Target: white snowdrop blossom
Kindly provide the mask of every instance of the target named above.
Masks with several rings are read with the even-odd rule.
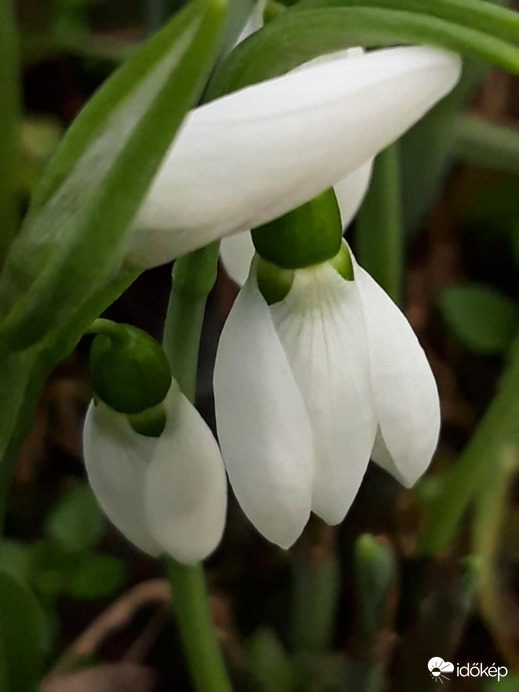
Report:
[[[293,544],[303,529],[312,511],[332,526],[340,522],[350,508],[371,458],[406,486],[411,486],[428,466],[437,443],[440,423],[439,401],[435,381],[425,355],[404,315],[371,277],[353,260],[354,280],[347,280],[328,262],[295,271],[292,286],[284,299],[269,306],[259,289],[256,276],[257,261],[236,300],[222,332],[215,368],[215,398],[218,434],[229,477],[238,501],[251,521],[266,538],[286,549]]]
[[[126,263],[146,268],[159,265],[219,238],[264,224],[292,210],[343,180],[401,135],[454,87],[460,76],[461,62],[457,55],[430,47],[407,46],[377,50],[367,53],[343,51],[309,63],[306,67],[240,90],[195,109],[187,116],[156,177],[127,238]]]
[[[126,418],[100,402],[89,406],[84,429],[84,456],[89,481],[99,503],[114,525],[137,547],[153,556],[166,553],[183,563],[191,564],[203,559],[215,549],[221,538],[224,529],[227,499],[225,470],[219,448],[210,430],[196,410],[173,382],[165,403],[167,418],[166,426],[160,437],[146,437],[134,431]]]

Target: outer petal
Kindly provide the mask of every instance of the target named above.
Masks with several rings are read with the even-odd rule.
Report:
[[[371,458],[408,487],[414,484],[429,464],[437,444],[440,426],[440,413],[438,393],[435,380],[424,352],[406,318],[383,290],[365,270],[356,264],[355,271],[361,294],[368,337],[372,386],[380,432]]]
[[[227,491],[224,465],[216,440],[208,427],[194,407],[173,383],[167,399],[168,418],[165,430],[157,441],[155,453],[147,473],[144,491],[144,503],[151,534],[160,547],[179,561],[185,563],[194,563],[204,558],[216,548],[223,534],[227,502]]]
[[[273,325],[269,309],[258,289],[252,272],[251,276],[236,299],[221,336],[215,366],[214,385],[218,434],[229,477],[239,503],[256,528],[270,540],[287,549],[298,538],[309,517],[311,504],[314,454],[312,433],[305,407]]]
[[[368,465],[376,430],[376,423],[369,384],[369,371],[364,324],[360,300],[355,281],[345,281],[328,263],[316,268],[297,271],[292,288],[285,299],[271,307],[271,312],[297,383],[302,393],[310,417],[316,445],[316,469],[312,502],[312,509],[328,523],[335,524],[342,521],[356,494]]]
[[[244,284],[247,278],[255,251],[250,232],[244,231],[234,235],[223,238],[220,247],[220,258],[227,272],[231,279],[241,286]]]
[[[160,554],[161,549],[149,532],[145,515],[143,493],[145,476],[154,454],[157,440],[136,434],[125,418],[101,403],[96,406],[91,403],[86,416],[83,438],[85,463],[90,484],[102,508],[118,529],[137,547],[154,556]]]
[[[225,235],[265,223],[307,201],[345,177],[401,135],[454,86],[460,75],[460,59],[454,54],[427,47],[398,47],[375,51],[355,57],[343,55],[253,86],[212,102],[192,112],[174,143],[137,217],[133,232],[129,234],[128,261],[146,267],[158,265]]]

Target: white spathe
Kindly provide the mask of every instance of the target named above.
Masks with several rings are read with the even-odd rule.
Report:
[[[173,383],[165,401],[167,420],[165,429],[159,438],[144,437],[133,430],[125,417],[115,412],[103,403],[91,403],[87,413],[84,430],[84,456],[89,481],[99,503],[112,522],[131,542],[144,551],[155,556],[165,552],[184,564],[192,564],[204,558],[214,550],[220,541],[224,528],[227,502],[226,479],[223,461],[216,441],[210,430],[194,407]]]
[[[286,549],[298,538],[312,510],[329,524],[338,524],[347,513],[364,476],[374,446],[373,459],[406,485],[414,483],[430,463],[438,439],[440,415],[437,389],[427,359],[405,317],[373,279],[355,263],[355,281],[345,281],[327,262],[310,268],[296,271],[292,288],[283,300],[269,307],[257,287],[254,264],[244,288],[240,292],[222,332],[215,367],[215,397],[218,434],[230,481],[242,508],[256,527],[270,540]]]
[[[193,110],[187,117],[150,189],[128,236],[126,252],[127,262],[142,267],[159,265],[219,238],[264,224],[304,203],[345,178],[398,138],[454,87],[460,77],[461,61],[457,55],[436,48],[407,46],[354,54],[344,51],[282,76],[248,87]]]

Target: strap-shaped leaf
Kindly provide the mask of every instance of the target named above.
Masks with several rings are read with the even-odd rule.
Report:
[[[12,575],[0,569],[0,635],[3,652],[3,661],[5,668],[2,672],[4,687],[12,692],[34,692],[41,673],[42,653],[42,636],[44,624],[44,617],[36,598],[26,585]]]
[[[330,7],[363,7],[382,8],[420,13],[472,28],[505,40],[514,41],[519,40],[519,14],[515,12],[483,0],[301,0],[294,9],[304,9]]]
[[[59,148],[34,196],[32,205],[22,231],[13,245],[0,281],[0,309],[4,318],[2,333],[13,348],[24,348],[42,339],[44,335],[64,325],[72,318],[77,307],[114,278],[124,255],[125,234],[184,116],[200,95],[217,50],[225,11],[225,0],[195,0],[137,52],[135,56],[107,81],[76,120]],[[108,305],[116,295],[105,297]]]
[[[288,10],[280,15],[263,29],[238,46],[220,66],[213,78],[208,97],[213,98],[268,78],[282,74],[319,55],[359,45],[370,48],[399,44],[430,44],[449,49],[469,57],[476,58],[505,69],[519,75],[519,49],[503,40],[473,29],[427,15],[380,8],[348,7],[328,7],[323,9]]]

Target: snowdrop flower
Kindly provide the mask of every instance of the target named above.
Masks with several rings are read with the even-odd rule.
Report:
[[[341,181],[400,136],[454,87],[460,75],[461,63],[457,55],[428,47],[405,46],[355,54],[344,51],[310,63],[306,67],[243,89],[195,109],[189,114],[171,147],[127,238],[126,262],[144,268],[159,265],[219,238],[264,224],[288,212]]]
[[[84,426],[84,456],[89,481],[100,505],[113,523],[137,547],[153,556],[166,553],[183,563],[194,563],[204,558],[216,548],[222,536],[226,511],[226,480],[224,466],[218,446],[211,432],[196,410],[180,391],[174,380],[165,401],[166,421],[165,429],[159,437],[147,437],[134,431],[127,418],[101,402],[90,404]]]
[[[270,540],[286,549],[293,544],[303,529],[312,511],[331,525],[341,522],[351,505],[371,458],[409,488],[427,468],[437,443],[440,421],[439,401],[435,381],[423,351],[404,315],[372,278],[356,262],[345,242],[341,241],[342,225],[337,211],[335,227],[340,250],[333,257],[333,229],[307,229],[323,246],[330,240],[327,261],[301,263],[291,270],[282,262],[276,266],[256,255],[249,276],[232,309],[220,338],[215,370],[215,398],[218,435],[231,483],[242,508],[257,529]],[[265,250],[276,244],[276,229],[270,229]],[[259,253],[264,254],[261,238],[254,240]],[[287,237],[282,226],[277,232],[286,244]],[[294,245],[302,237],[295,230]]]

